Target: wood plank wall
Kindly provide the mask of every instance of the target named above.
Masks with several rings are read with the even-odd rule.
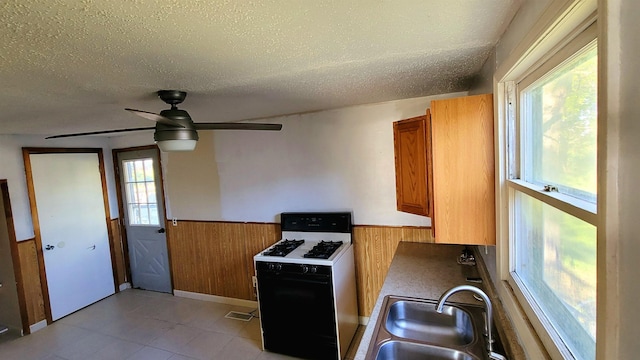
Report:
[[[256,299],[252,281],[254,270],[252,257],[261,250],[271,245],[280,239],[280,224],[178,221],[178,226],[168,226],[167,231],[174,289],[179,290],[220,296],[251,300]]]
[[[109,225],[111,229],[111,236],[110,241],[113,245],[114,252],[115,258],[116,282],[116,286],[126,283],[128,281],[126,273],[126,264],[124,256],[124,251],[123,246],[121,229],[120,222],[118,218],[109,220]]]
[[[29,326],[46,319],[43,296],[40,279],[40,273],[36,248],[35,239],[26,240],[18,242],[18,250],[20,262],[20,270],[22,275],[25,300],[26,304],[27,315]]]
[[[379,226],[355,226],[353,234],[354,252],[356,267],[356,278],[359,312],[360,316],[368,317],[373,309],[389,268],[397,247],[400,241],[434,243],[431,233],[431,229],[427,227],[401,227]]]
[[[252,256],[282,238],[279,224],[178,221],[178,226],[168,226],[167,236],[169,244],[174,289],[185,291],[250,300],[256,299],[251,279],[254,273]],[[422,227],[354,226],[354,247],[360,316],[369,316],[374,306],[399,241],[426,242],[433,242],[430,228]]]
[[[260,251],[278,241],[281,237],[280,225],[275,223],[246,223],[191,221],[178,221],[178,226],[167,226],[167,236],[171,261],[171,270],[174,289],[179,290],[241,299],[256,300],[252,279],[254,273],[253,256]],[[375,304],[397,246],[400,241],[434,243],[430,228],[422,227],[403,227],[354,225],[353,239],[356,269],[358,302],[360,316],[369,316]],[[46,319],[40,281],[35,241],[31,239],[18,243],[22,276],[23,276],[29,323],[31,325]],[[110,221],[116,253],[116,271],[119,284],[126,283],[125,259],[122,250],[122,238],[118,218]]]

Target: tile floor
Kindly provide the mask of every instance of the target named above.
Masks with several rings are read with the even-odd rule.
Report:
[[[230,311],[249,312],[255,309],[177,297],[167,294],[129,289],[109,297],[62,319],[33,334],[16,339],[4,340],[0,337],[0,360],[92,360],[113,359],[150,360],[219,359],[232,360],[295,359],[290,357],[261,350],[259,319],[254,318],[247,322],[223,317]],[[361,326],[347,356],[348,360],[352,359],[363,331]]]

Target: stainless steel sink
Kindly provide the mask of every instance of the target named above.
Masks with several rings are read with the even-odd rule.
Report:
[[[381,345],[376,356],[376,360],[395,360],[399,359],[408,360],[422,360],[426,359],[435,360],[478,360],[478,358],[470,354],[458,350],[447,348],[402,341],[389,341]]]
[[[395,302],[389,307],[385,321],[385,327],[389,333],[398,337],[449,346],[456,346],[467,345],[474,341],[474,329],[469,313],[457,307],[446,305],[441,313],[436,312],[434,303],[401,300]]]
[[[444,307],[442,314],[436,312],[436,306],[439,300],[421,299],[398,296],[385,296],[367,355],[367,359],[383,360],[388,359],[435,359],[458,360],[488,360],[487,344],[484,335],[484,306],[447,302]],[[503,349],[498,337],[494,335],[495,341],[494,346],[498,349]]]

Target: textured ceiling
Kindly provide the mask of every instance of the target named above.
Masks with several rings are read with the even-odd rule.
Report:
[[[523,0],[253,0],[182,1],[174,0],[2,0],[0,6],[0,134],[49,134],[149,126],[153,125],[123,110],[128,107],[157,112],[167,107],[154,94],[159,89],[187,90],[188,96],[182,107],[198,122],[233,121],[467,90],[473,78],[478,72]]]

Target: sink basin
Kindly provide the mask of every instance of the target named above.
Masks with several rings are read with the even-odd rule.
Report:
[[[371,360],[400,359],[404,360],[421,359],[476,360],[489,360],[484,333],[485,322],[484,317],[485,310],[484,305],[449,302],[445,303],[442,314],[435,311],[438,300],[391,295],[386,295],[384,299],[375,326],[367,353],[366,359]],[[494,351],[502,353],[504,349],[497,335],[494,331]]]
[[[426,359],[435,360],[478,360],[477,358],[467,353],[453,349],[402,341],[390,341],[385,343],[380,347],[376,356],[376,360],[389,360],[393,359],[414,360],[422,360]]]
[[[442,313],[437,313],[433,303],[401,300],[393,303],[388,310],[385,322],[386,330],[393,335],[401,338],[426,342],[446,346],[462,346],[474,342],[474,327],[469,313],[457,307],[445,305]]]

